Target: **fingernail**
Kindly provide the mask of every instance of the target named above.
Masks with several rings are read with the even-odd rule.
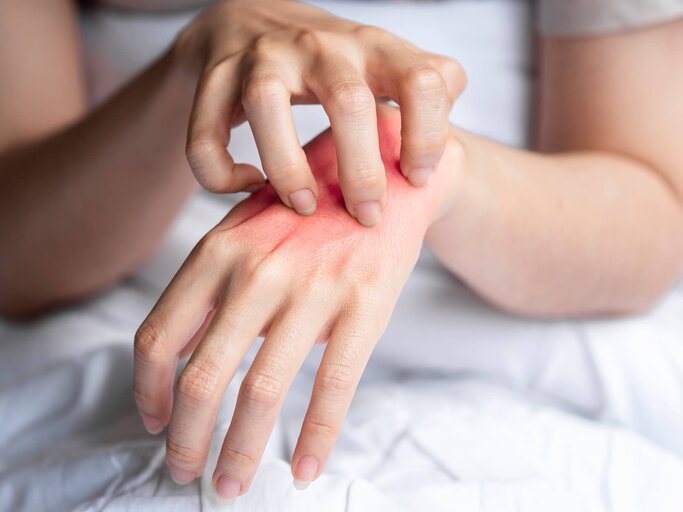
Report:
[[[295,472],[295,476],[293,482],[295,488],[299,490],[303,490],[307,488],[315,476],[319,466],[318,461],[313,456],[305,455],[300,458]]]
[[[379,221],[380,211],[380,206],[378,201],[369,201],[355,205],[354,210],[357,220],[363,225],[367,227],[372,227]]]
[[[247,192],[252,193],[256,192],[264,188],[266,184],[265,180],[264,182],[255,183],[246,187],[244,190]]]
[[[159,420],[155,418],[141,414],[142,421],[147,431],[151,434],[155,435],[159,433],[163,430],[163,423]]]
[[[189,483],[193,481],[196,477],[195,473],[179,468],[170,467],[171,477],[176,483],[180,485],[184,485]]]
[[[311,215],[316,209],[316,200],[312,192],[308,189],[301,189],[290,194],[289,199],[292,206],[300,215]]]
[[[216,494],[216,500],[219,504],[224,505],[232,505],[235,501],[235,499],[234,498],[230,499],[226,499],[221,497],[220,495]]]
[[[415,186],[421,186],[427,183],[430,177],[433,172],[433,168],[429,167],[424,168],[416,168],[411,170],[408,177],[409,181]]]
[[[231,502],[238,496],[241,489],[241,484],[237,481],[227,476],[223,475],[216,482],[216,489],[217,497],[224,502]]]

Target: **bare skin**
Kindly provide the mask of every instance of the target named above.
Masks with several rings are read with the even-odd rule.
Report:
[[[540,84],[536,145],[540,153],[514,150],[457,129],[456,138],[465,146],[467,175],[458,204],[449,216],[431,229],[427,241],[444,263],[494,304],[517,314],[547,317],[605,314],[632,314],[650,309],[680,274],[683,249],[683,147],[678,138],[683,128],[683,69],[675,63],[683,48],[683,19],[635,31],[584,39],[546,38],[540,45]]]
[[[346,212],[338,180],[333,138],[329,130],[315,139],[305,149],[320,190],[318,212],[309,218],[297,215],[281,203],[271,185],[242,202],[197,245],[139,331],[136,349],[135,395],[147,427],[157,432],[168,423],[167,460],[175,480],[186,484],[202,473],[221,397],[253,340],[262,332],[266,340],[241,387],[238,404],[214,478],[219,493],[228,500],[248,489],[286,391],[315,340],[329,340],[312,400],[293,459],[296,480],[305,484],[319,475],[331,451],[347,409],[373,347],[386,326],[401,289],[416,262],[428,225],[441,214],[446,199],[443,190],[452,189],[459,156],[458,147],[448,144],[443,159],[444,170],[433,177],[434,184],[414,190],[400,172],[400,127],[398,112],[385,108],[380,119],[380,144],[388,185],[386,220],[371,230],[358,225]],[[172,381],[181,354],[193,354],[173,393]],[[195,333],[198,324],[206,327]]]
[[[296,2],[269,0],[219,2],[189,24],[166,54],[94,112],[86,112],[75,10],[70,0],[55,0],[47,10],[36,0],[3,3],[0,10],[0,70],[0,119],[0,239],[12,240],[0,254],[0,312],[25,315],[96,292],[130,272],[152,252],[194,187],[187,165],[188,160],[200,184],[213,191],[253,190],[264,184],[260,172],[250,165],[235,164],[225,149],[231,127],[248,119],[255,136],[265,171],[283,202],[305,216],[315,211],[317,188],[294,131],[289,106],[291,102],[320,102],[329,113],[340,158],[340,181],[349,213],[365,226],[377,223],[384,203],[385,178],[377,141],[374,96],[390,96],[401,102],[407,122],[402,151],[402,169],[416,185],[424,183],[443,152],[448,134],[448,107],[464,86],[464,75],[455,61],[427,53],[383,31],[349,22]],[[390,57],[394,67],[385,71],[382,63]]]
[[[219,494],[228,499],[247,491],[282,396],[306,348],[320,335],[329,339],[330,366],[324,365],[292,463],[293,476],[304,483],[320,475],[360,374],[411,267],[423,235],[442,263],[494,304],[518,314],[543,317],[638,313],[652,306],[680,274],[683,258],[683,147],[677,139],[683,128],[683,69],[676,63],[683,52],[683,20],[634,31],[590,38],[541,39],[537,152],[514,150],[454,127],[441,131],[442,107],[431,124],[410,117],[411,106],[402,105],[401,141],[396,114],[385,135],[363,151],[353,152],[338,131],[376,133],[375,106],[348,110],[356,122],[340,123],[329,104],[335,138],[325,135],[325,154],[336,153],[343,203],[328,198],[330,161],[311,154],[294,165],[296,175],[277,181],[235,211],[193,253],[136,336],[136,399],[147,428],[155,433],[169,425],[168,460],[175,480],[186,484],[204,465],[206,433],[218,398],[241,359],[242,349],[261,331],[278,341],[264,344],[241,394],[215,478]],[[255,47],[236,53],[248,63],[238,82],[255,85],[231,104],[224,88],[212,93],[207,87],[216,68],[234,91],[227,48],[242,36],[208,28],[219,13],[188,28],[167,54],[96,112],[85,113],[72,7],[55,1],[48,28],[26,29],[39,21],[30,2],[3,3],[0,14],[0,66],[17,72],[0,74],[0,237],[9,242],[0,254],[0,309],[7,314],[21,314],[100,290],[134,268],[153,248],[193,187],[182,152],[189,119],[189,155],[201,183],[210,188],[235,190],[255,184],[256,169],[234,166],[221,144],[241,111],[253,126],[267,173],[278,152],[303,155],[285,128],[281,140],[258,126],[265,112],[277,113],[281,129],[289,121],[280,93],[309,102],[312,79],[292,82],[272,71],[259,75],[267,65]],[[313,55],[325,62],[316,78],[325,83],[327,67],[344,70],[334,79],[359,86],[361,77],[369,90],[357,95],[365,102],[396,89],[399,78],[378,80],[356,60],[355,67],[331,51],[335,46],[396,48],[382,32],[349,28],[314,13],[311,27],[273,32],[272,18],[261,20],[245,39],[291,55],[295,33],[309,41],[282,72],[306,69]],[[438,143],[426,153],[444,155],[425,187],[413,188],[380,159],[380,139],[409,179],[414,168],[403,160],[420,142],[418,128],[436,128]],[[331,292],[332,302],[314,301],[322,309],[304,321],[298,313],[344,267],[368,276],[364,283],[376,294],[359,308],[353,277]],[[260,290],[257,277],[266,270],[280,277],[293,268],[310,276],[306,284],[276,279],[279,301],[257,312],[245,297]],[[285,186],[315,186],[317,212],[312,217],[297,217]],[[447,104],[465,83],[456,66],[447,64],[454,78],[450,81],[431,55],[420,57],[442,76],[439,105]],[[383,219],[370,231],[351,219],[359,200],[384,202]],[[372,169],[372,199],[356,196],[345,185],[354,171]],[[340,247],[327,239],[328,256],[301,268],[322,234],[339,232],[347,243]],[[263,237],[246,236],[246,227],[283,223],[302,225],[280,241],[264,226]],[[22,49],[32,36],[38,36],[34,53],[45,79],[34,80]],[[203,275],[201,294],[182,294],[178,282],[193,272]],[[192,354],[190,363],[171,398],[172,368],[179,356]],[[236,323],[225,298],[243,298],[240,314],[263,315]],[[49,90],[54,82],[65,88],[65,100],[55,103]],[[209,111],[222,111],[228,119],[208,119],[202,113],[204,100]],[[217,42],[197,45],[196,34],[214,34]],[[216,303],[217,307],[197,333],[190,332]],[[372,165],[345,165],[371,154]],[[243,436],[247,423],[258,435],[248,441]],[[226,256],[218,266],[210,259],[214,251]],[[406,256],[389,269],[390,254]],[[264,253],[277,254],[263,270]],[[201,362],[217,355],[219,368]],[[337,393],[334,407],[319,407]],[[197,55],[199,46],[216,51]],[[345,371],[332,375],[324,373],[335,367]],[[207,420],[197,425],[194,414]],[[233,479],[224,486],[221,475]]]
[[[128,274],[157,248],[170,224],[197,185],[185,163],[184,146],[194,87],[192,78],[181,71],[172,52],[163,57],[94,112],[86,112],[86,100],[74,7],[68,2],[52,1],[46,9],[40,0],[23,2],[3,2],[0,8],[0,66],[7,71],[0,74],[0,239],[4,241],[0,253],[0,311],[11,316],[26,316],[97,292]]]

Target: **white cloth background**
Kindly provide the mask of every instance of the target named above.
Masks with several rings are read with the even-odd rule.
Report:
[[[304,492],[293,490],[288,460],[295,443],[322,348],[316,347],[292,387],[251,491],[234,503],[233,511],[414,511],[681,510],[683,499],[683,284],[673,289],[651,313],[635,318],[602,320],[530,321],[501,314],[485,304],[439,266],[437,261],[425,250],[399,301],[388,328],[369,365],[325,474]],[[180,216],[160,254],[139,273],[99,297],[29,324],[0,323],[0,510],[38,512],[69,510],[147,511],[228,510],[215,502],[210,484],[211,465],[200,480],[186,487],[175,486],[163,468],[163,440],[144,434],[131,399],[132,335],[195,241],[222,217],[234,199],[198,194]],[[527,2],[494,0],[441,2],[421,5],[403,3],[319,2],[339,14],[388,28],[425,48],[457,57],[469,72],[470,86],[452,114],[454,123],[513,145],[524,145],[532,78]],[[100,71],[97,98],[166,46],[187,16],[146,17],[99,13],[84,21],[92,66]],[[296,107],[296,118],[303,142],[325,127],[326,121],[318,107]],[[214,458],[228,424],[239,383],[257,344],[226,394],[213,445]],[[248,129],[241,127],[232,138],[231,149],[239,160],[258,161]]]

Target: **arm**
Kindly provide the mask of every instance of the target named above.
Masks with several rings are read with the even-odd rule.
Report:
[[[184,160],[183,150],[193,91],[193,81],[179,71],[170,52],[91,115],[85,116],[85,96],[74,7],[66,0],[47,2],[3,2],[0,8],[0,164],[0,237],[3,241],[0,256],[0,313],[19,315],[91,293],[121,277],[152,252],[191,190],[194,182]]]
[[[679,141],[683,126],[683,70],[677,60],[683,53],[683,20],[642,30],[594,38],[576,39],[542,39],[540,49],[540,90],[537,153],[511,149],[454,128],[464,153],[462,179],[452,194],[450,212],[431,227],[426,240],[443,263],[489,300],[507,310],[526,315],[551,316],[639,312],[651,306],[680,274],[683,258],[683,146]]]
[[[336,18],[308,5],[277,0],[222,1],[208,9],[182,31],[172,49],[95,112],[86,116],[74,8],[68,0],[57,0],[47,9],[30,2],[4,2],[0,8],[0,37],[5,39],[0,55],[0,110],[3,114],[0,132],[0,239],[7,241],[0,255],[0,313],[20,315],[95,292],[129,272],[155,248],[173,218],[193,188],[185,161],[186,156],[200,184],[215,192],[249,191],[264,185],[260,171],[249,164],[235,163],[225,149],[232,126],[249,121],[267,175],[283,203],[305,216],[315,211],[317,186],[298,141],[291,115],[291,103],[322,103],[330,118],[339,157],[339,179],[347,210],[361,223],[370,226],[378,222],[385,195],[385,177],[377,137],[375,96],[389,96],[401,102],[404,125],[401,153],[402,169],[414,184],[424,183],[443,153],[448,131],[448,108],[464,86],[464,76],[455,61],[422,51],[383,31]]]

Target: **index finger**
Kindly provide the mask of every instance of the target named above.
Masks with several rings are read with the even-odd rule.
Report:
[[[212,192],[224,193],[241,191],[261,184],[265,181],[259,170],[248,164],[235,164],[226,147],[229,140],[231,122],[235,108],[241,108],[240,93],[235,77],[237,73],[236,65],[229,61],[225,61],[206,71],[199,81],[189,122],[186,155],[189,164],[197,180],[202,187]]]
[[[293,208],[302,215],[310,215],[315,211],[318,192],[318,188],[298,139],[291,111],[291,95],[289,87],[276,65],[270,62],[258,64],[244,84],[243,106],[255,139],[264,170],[283,203]]]

